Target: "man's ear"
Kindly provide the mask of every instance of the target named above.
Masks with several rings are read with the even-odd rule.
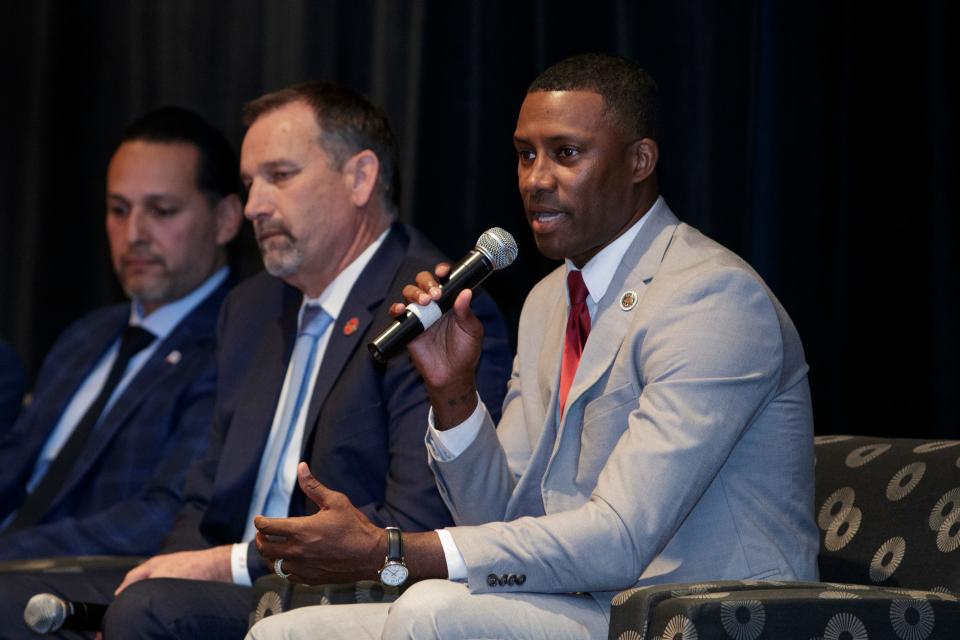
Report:
[[[659,158],[659,152],[657,143],[652,138],[642,138],[631,143],[629,154],[632,164],[634,182],[638,183],[642,182],[654,174]]]
[[[243,206],[239,197],[237,194],[229,194],[220,200],[216,206],[214,212],[216,219],[216,241],[218,246],[223,246],[230,242],[236,236],[240,229],[243,219]]]
[[[379,159],[373,151],[367,149],[356,154],[345,163],[343,173],[351,193],[351,200],[355,207],[361,208],[366,206],[375,191],[379,176]]]

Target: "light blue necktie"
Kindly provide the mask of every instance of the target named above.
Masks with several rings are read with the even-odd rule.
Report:
[[[272,481],[265,500],[263,514],[270,517],[284,517],[288,515],[290,497],[293,487],[286,487],[284,479],[284,461],[290,446],[298,446],[298,456],[301,442],[291,442],[301,412],[305,404],[304,400],[310,385],[310,375],[313,370],[316,357],[318,342],[333,320],[331,316],[318,305],[307,305],[303,310],[297,338],[291,358],[289,384],[279,424],[281,430],[261,470],[261,480],[265,473],[270,473]]]

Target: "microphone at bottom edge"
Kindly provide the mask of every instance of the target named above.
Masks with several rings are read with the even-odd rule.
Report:
[[[70,601],[49,593],[39,593],[30,598],[24,610],[24,621],[28,628],[39,634],[53,633],[62,629],[94,631],[99,631],[108,605]]]

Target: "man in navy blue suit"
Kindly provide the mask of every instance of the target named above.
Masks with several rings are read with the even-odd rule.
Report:
[[[110,162],[107,175],[106,226],[114,270],[131,303],[94,310],[68,328],[52,347],[40,371],[31,404],[0,442],[0,560],[69,555],[113,554],[141,556],[157,551],[183,501],[182,490],[187,468],[204,451],[210,429],[215,387],[214,331],[216,317],[228,287],[225,245],[235,237],[242,219],[233,151],[221,133],[190,111],[169,107],[149,113],[129,126]],[[50,313],[64,313],[51,303]]]
[[[323,518],[297,484],[297,464],[303,460],[326,483],[349,496],[363,514],[376,524],[416,531],[445,526],[451,522],[422,453],[428,400],[420,378],[405,353],[383,367],[372,360],[365,346],[390,319],[388,306],[412,275],[444,258],[420,233],[398,222],[399,184],[394,140],[384,113],[354,92],[323,83],[308,83],[267,95],[246,106],[247,131],[241,153],[241,176],[247,191],[245,215],[253,223],[267,272],[240,285],[226,300],[219,325],[217,433],[205,460],[190,472],[188,502],[161,554],[129,572],[105,620],[105,637],[242,638],[252,602],[251,580],[270,571],[283,574],[282,566],[265,566],[254,545],[253,517],[263,513]],[[511,359],[504,323],[490,298],[481,292],[474,300],[486,334],[477,377],[496,407],[504,395]]]

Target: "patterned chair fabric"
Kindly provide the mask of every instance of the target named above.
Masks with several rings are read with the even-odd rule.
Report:
[[[867,640],[872,639],[931,640],[960,638],[960,441],[887,439],[847,436],[825,436],[816,438],[817,476],[815,515],[821,531],[820,568],[822,583],[759,581],[720,581],[708,584],[659,585],[625,591],[614,599],[609,636],[610,640],[703,640],[708,639],[761,640],[766,638],[812,640]]]

